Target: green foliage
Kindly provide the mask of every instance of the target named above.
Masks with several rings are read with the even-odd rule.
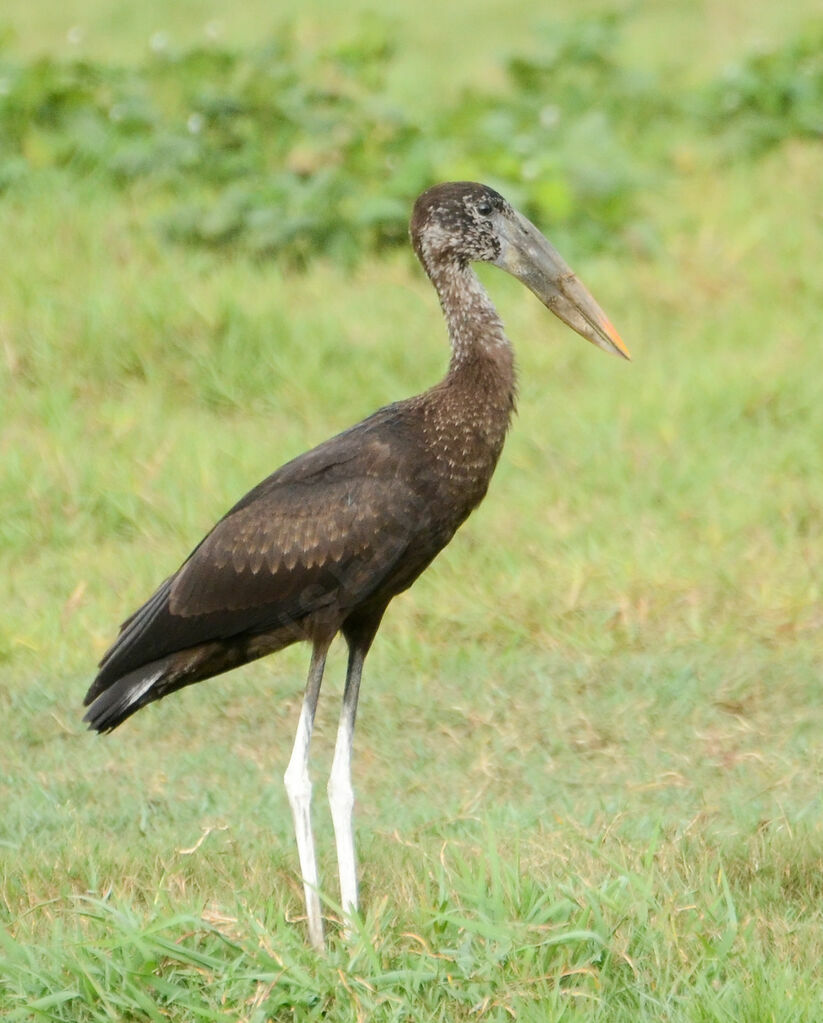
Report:
[[[759,148],[789,136],[823,132],[823,29],[812,29],[770,54],[752,57],[697,94],[678,85],[674,76],[627,68],[617,55],[626,15],[609,14],[573,20],[545,31],[535,56],[510,59],[506,87],[495,92],[467,91],[427,125],[383,98],[394,49],[387,30],[373,23],[346,46],[309,50],[287,29],[261,48],[237,52],[214,46],[175,51],[161,35],[144,65],[127,69],[89,60],[61,61],[47,56],[22,65],[7,58],[0,67],[0,190],[41,168],[62,167],[76,176],[100,175],[115,188],[148,190],[162,199],[161,226],[171,239],[203,245],[240,247],[257,256],[276,254],[299,264],[320,253],[347,263],[366,252],[405,241],[409,201],[435,179],[480,178],[498,186],[536,220],[573,233],[579,249],[599,249],[637,217],[639,190],[664,172],[673,146],[708,129],[722,134],[729,147]]]
[[[726,153],[762,151],[787,139],[808,137],[823,141],[823,22],[818,22],[788,41],[733,64],[703,92],[697,105],[697,112],[709,129],[721,133]]]
[[[173,197],[172,210],[163,221],[170,237],[212,245],[238,242],[254,254],[281,253],[296,261],[319,251],[344,258],[405,236],[406,200],[431,173],[431,165],[420,153],[420,131],[382,99],[382,78],[391,50],[371,33],[353,46],[307,53],[286,30],[274,42],[246,54],[206,47],[176,52],[161,44],[142,67],[126,70],[88,61],[64,62],[44,57],[22,67],[7,61],[1,70],[0,135],[4,157],[0,170],[0,183],[12,183],[26,168],[63,167],[78,175],[101,174],[121,189],[137,182]]]

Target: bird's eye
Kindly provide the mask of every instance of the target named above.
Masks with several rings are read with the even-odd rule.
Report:
[[[493,209],[492,203],[487,200],[483,200],[477,204],[476,208],[478,213],[482,216],[487,217],[491,216]]]

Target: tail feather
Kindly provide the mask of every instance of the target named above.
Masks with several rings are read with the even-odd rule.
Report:
[[[158,649],[157,641],[152,642],[152,628],[166,608],[171,579],[167,579],[147,602],[122,624],[117,638],[101,659],[97,676],[85,697],[84,703],[88,705],[110,686],[124,676],[149,670],[153,662],[169,653],[169,649]]]
[[[148,632],[150,627],[167,605],[168,598],[173,577],[169,577],[158,588],[149,600],[133,614],[122,623],[117,639],[102,657],[99,667],[104,669],[115,655],[121,655],[127,651],[134,642],[138,640]]]
[[[162,689],[154,689],[169,673],[171,666],[171,658],[165,658],[150,663],[123,676],[96,697],[83,718],[90,728],[99,732],[110,732],[144,705],[164,694]]]

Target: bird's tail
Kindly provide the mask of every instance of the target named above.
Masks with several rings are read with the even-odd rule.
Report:
[[[163,684],[171,673],[173,658],[167,657],[152,662],[126,674],[117,680],[91,700],[91,704],[83,720],[88,723],[90,728],[101,733],[111,731],[144,705],[164,695],[169,690]]]

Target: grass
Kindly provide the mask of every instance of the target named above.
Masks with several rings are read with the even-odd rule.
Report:
[[[787,142],[761,159],[716,164],[696,144],[643,199],[649,233],[623,254],[571,261],[626,337],[636,361],[626,367],[576,340],[515,284],[492,271],[484,274],[517,346],[521,371],[520,412],[487,501],[416,587],[393,605],[367,665],[354,764],[365,917],[349,942],[333,929],[325,958],[306,949],[288,806],[280,783],[297,717],[308,652],[298,648],[150,707],[106,741],[85,733],[78,704],[114,628],[238,495],[281,462],[389,400],[428,386],[444,369],[446,352],[437,301],[407,254],[364,262],[353,275],[324,262],[297,276],[243,257],[169,247],[153,231],[150,203],[51,171],[1,199],[0,234],[12,242],[0,282],[0,565],[6,596],[0,628],[0,702],[6,726],[0,768],[0,1015],[11,1020],[400,1020],[817,1021],[821,996],[821,600],[823,421],[817,376],[823,155],[818,142]],[[344,671],[343,651],[335,647],[318,716],[314,772],[322,798]],[[337,916],[329,813],[318,797],[316,826],[330,919]],[[729,28],[739,4],[716,5],[702,24],[685,4],[674,13],[700,39]],[[129,55],[125,27],[106,44]],[[109,26],[112,10],[99,3],[87,9]],[[653,38],[651,14],[635,38]]]

